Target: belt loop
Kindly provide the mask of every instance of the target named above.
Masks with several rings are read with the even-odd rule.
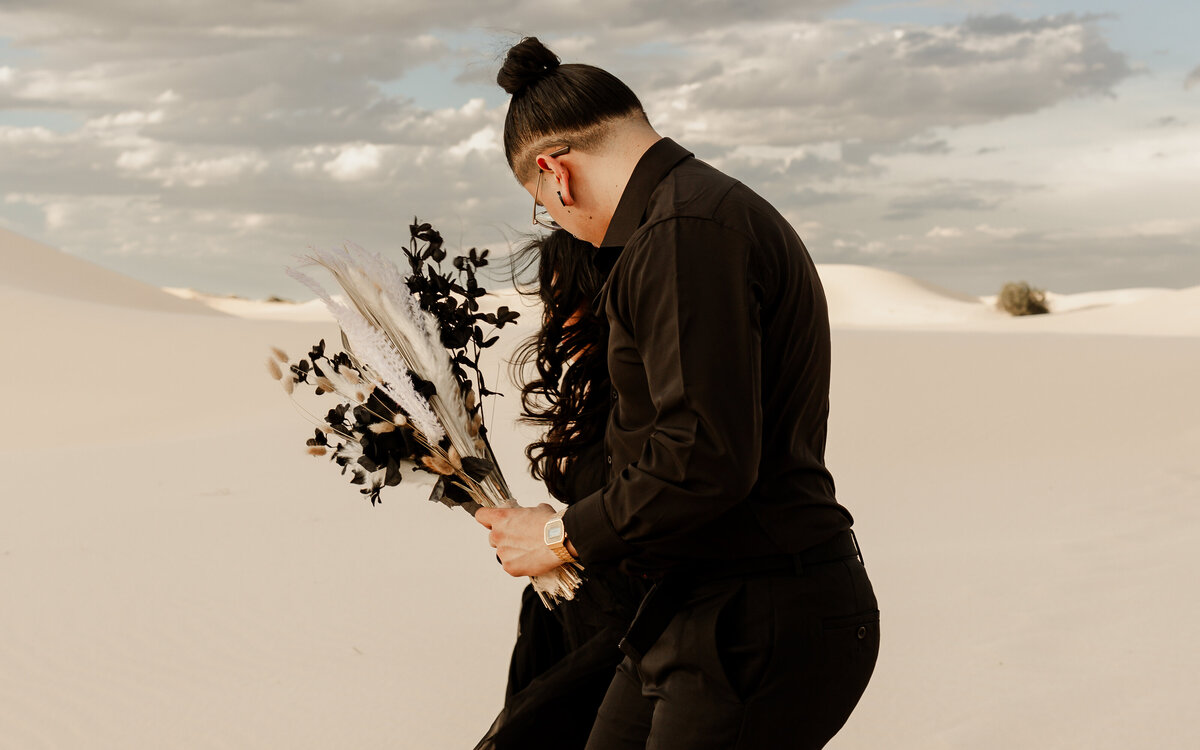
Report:
[[[857,541],[856,535],[853,529],[848,529],[852,540],[856,555],[861,564],[865,567],[865,561],[862,554],[861,549]]]

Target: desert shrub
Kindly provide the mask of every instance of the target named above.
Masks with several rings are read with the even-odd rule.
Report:
[[[1031,288],[1029,283],[1023,282],[1009,282],[1004,285],[997,299],[997,308],[1014,316],[1032,315],[1049,313],[1045,291]]]

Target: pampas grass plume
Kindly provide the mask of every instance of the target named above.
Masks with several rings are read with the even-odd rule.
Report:
[[[327,378],[323,377],[318,377],[316,380],[316,385],[325,391],[330,392],[336,392],[337,389],[333,382]]]
[[[461,457],[457,449],[452,444],[447,452],[447,456],[450,463],[455,469],[462,469],[462,464]]]
[[[281,380],[283,376],[276,360],[272,358],[267,358],[267,368],[268,372],[274,379]]]
[[[368,429],[375,434],[382,434],[389,433],[395,430],[396,426],[390,423],[384,422],[374,422],[370,424]]]
[[[283,388],[288,395],[293,395],[295,382],[291,377],[287,377],[282,379]]]
[[[327,449],[323,446],[312,446],[307,448],[307,453],[314,456],[323,456],[327,454]]]
[[[280,348],[276,347],[272,347],[271,350],[274,356],[280,363],[284,363],[288,362],[288,357],[285,351]]]

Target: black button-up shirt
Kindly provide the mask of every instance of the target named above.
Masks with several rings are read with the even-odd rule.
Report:
[[[812,260],[796,232],[773,207],[742,184],[697,159],[670,139],[661,139],[642,156],[626,186],[602,245],[622,248],[595,303],[609,321],[608,362],[614,396],[605,439],[607,486],[570,506],[563,517],[567,532],[583,562],[620,560],[627,571],[654,574],[691,563],[802,551],[851,526],[851,515],[835,501],[833,479],[823,463],[829,399],[830,339],[826,300]]]

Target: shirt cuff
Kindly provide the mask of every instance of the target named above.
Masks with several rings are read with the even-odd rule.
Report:
[[[621,538],[616,531],[606,511],[601,490],[594,493],[568,506],[562,518],[567,537],[578,554],[580,561],[584,564],[622,559],[635,553],[637,549]]]

